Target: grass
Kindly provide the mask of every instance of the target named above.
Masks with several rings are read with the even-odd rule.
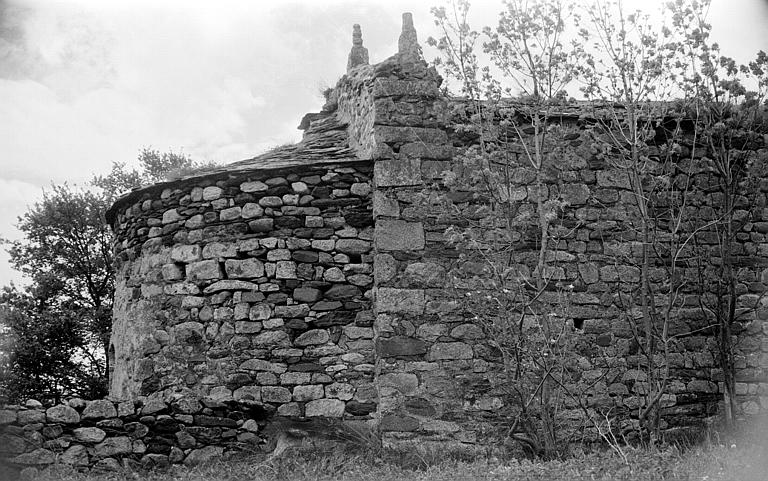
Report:
[[[252,455],[192,468],[177,466],[166,472],[93,474],[59,471],[40,474],[38,480],[87,481],[122,481],[135,480],[158,481],[270,481],[274,480],[299,481],[344,480],[378,481],[537,480],[547,481],[600,480],[658,480],[743,481],[768,479],[768,423],[751,428],[750,433],[736,435],[716,434],[693,446],[673,446],[654,451],[645,448],[623,447],[628,462],[611,450],[601,450],[562,460],[542,461],[523,459],[499,460],[495,458],[462,459],[439,452],[418,451],[371,453],[291,449],[279,458],[271,460]]]

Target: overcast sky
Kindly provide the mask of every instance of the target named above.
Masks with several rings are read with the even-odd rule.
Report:
[[[422,46],[429,35],[435,33],[429,8],[443,0],[423,1],[172,1],[0,0],[0,237],[19,238],[15,219],[40,197],[43,188],[54,183],[84,184],[95,174],[107,173],[113,161],[134,161],[140,148],[148,146],[164,151],[181,149],[195,159],[226,163],[251,157],[269,148],[299,139],[298,123],[303,113],[320,110],[322,89],[333,85],[344,72],[351,43],[351,25],[359,22],[373,64],[396,52],[402,12],[411,10]],[[720,42],[723,52],[744,63],[760,49],[768,50],[768,0],[712,0],[713,37]],[[493,23],[502,2],[474,1],[473,8],[478,26]],[[0,253],[0,286],[21,279],[10,269],[5,251]],[[647,6],[657,3],[648,0],[631,4]]]

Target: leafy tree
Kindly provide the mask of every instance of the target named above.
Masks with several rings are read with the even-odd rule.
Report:
[[[5,241],[12,265],[29,279],[29,285],[21,290],[13,285],[7,287],[0,299],[1,324],[6,325],[4,337],[11,343],[7,372],[2,385],[7,397],[18,400],[28,397],[55,400],[67,395],[81,395],[93,398],[105,395],[110,369],[108,351],[111,330],[114,282],[112,247],[113,235],[103,216],[107,209],[120,194],[145,184],[161,180],[168,175],[182,175],[192,169],[204,166],[184,155],[145,148],[139,154],[139,169],[128,169],[124,163],[114,163],[109,175],[94,177],[91,188],[73,188],[66,184],[53,186],[19,220],[18,227],[24,237],[19,241]]]
[[[639,11],[626,11],[622,1],[596,0],[583,8],[574,8],[571,2],[506,0],[497,27],[483,29],[484,38],[468,24],[469,1],[457,0],[431,10],[442,36],[428,41],[441,54],[435,63],[449,79],[457,80],[467,108],[454,112],[465,119],[452,126],[471,146],[455,158],[464,174],[445,172],[443,183],[473,187],[478,208],[447,232],[468,258],[480,259],[488,269],[487,292],[460,294],[465,307],[499,345],[518,410],[510,419],[510,434],[540,454],[551,456],[567,436],[555,417],[562,402],[581,403],[562,366],[573,358],[574,348],[561,322],[568,311],[568,297],[557,276],[558,219],[567,203],[546,188],[557,180],[557,164],[567,160],[567,153],[558,151],[559,139],[571,134],[555,118],[568,96],[565,89],[579,84],[594,110],[586,127],[593,140],[591,153],[627,178],[627,226],[626,241],[614,255],[616,263],[637,267],[639,282],[617,287],[616,298],[636,340],[629,360],[645,373],[646,380],[635,384],[641,401],[633,428],[653,441],[661,439],[661,415],[669,397],[671,352],[681,349],[684,337],[713,328],[701,325],[694,333],[679,328],[693,297],[700,297],[703,309],[714,316],[726,389],[726,416],[733,408],[734,337],[730,326],[752,315],[762,299],[753,300],[751,309],[745,309],[744,275],[733,266],[734,240],[749,219],[746,178],[759,178],[756,146],[767,125],[768,57],[763,51],[746,67],[720,55],[717,45],[710,42],[706,16],[709,0],[678,0],[668,5],[660,25]],[[714,216],[697,214],[704,204],[692,183],[701,162],[719,179],[721,205]],[[531,246],[530,225],[536,225],[537,260],[514,250],[521,241]],[[714,233],[717,247],[696,253],[694,244]],[[696,295],[695,263],[709,264],[697,290],[713,295]],[[584,26],[568,47],[564,44],[568,25]],[[614,434],[595,422],[595,427],[606,440],[618,446]],[[758,89],[751,93],[742,83],[749,76]],[[491,65],[476,50],[480,42]]]
[[[644,400],[638,411],[638,419],[654,441],[659,438],[661,400],[668,393],[670,348],[674,340],[669,332],[670,323],[685,301],[679,294],[682,284],[678,269],[679,258],[690,238],[680,237],[688,215],[686,196],[689,185],[674,183],[676,152],[671,147],[680,133],[679,122],[666,132],[666,145],[659,149],[651,145],[656,139],[656,129],[674,115],[669,102],[674,86],[674,62],[679,56],[671,39],[671,31],[663,25],[654,24],[640,11],[626,11],[622,1],[613,2],[597,0],[586,9],[590,27],[580,30],[581,37],[588,46],[582,56],[583,92],[588,98],[621,105],[620,113],[615,109],[606,109],[607,115],[595,115],[599,120],[595,135],[594,150],[612,167],[625,175],[632,193],[634,208],[628,226],[635,229],[635,237],[628,242],[636,247],[621,260],[625,264],[636,264],[640,273],[639,284],[635,293],[617,294],[626,307],[626,320],[632,327],[639,353],[636,357],[637,367],[646,373],[645,388],[641,394]],[[632,310],[639,306],[639,323]],[[660,261],[663,266],[663,275],[655,268]],[[670,235],[659,235],[664,230],[671,230]],[[660,275],[664,276],[663,282],[654,279]],[[665,264],[659,257],[670,261]]]
[[[54,308],[48,304],[47,294],[29,289],[23,293],[11,288],[5,288],[0,297],[1,308],[0,313],[0,322],[8,328],[10,349],[0,386],[3,393],[2,397],[9,401],[18,402],[33,398],[46,402],[59,403],[64,395],[74,395],[92,399],[105,395],[103,366],[90,350],[87,340],[89,334],[78,320],[78,312],[68,312],[60,307]]]
[[[25,238],[9,243],[10,263],[30,280],[30,286],[20,292],[12,286],[1,304],[12,307],[13,320],[9,327],[14,332],[16,361],[13,365],[14,372],[21,377],[31,374],[52,377],[67,371],[42,372],[25,363],[24,351],[35,352],[31,347],[46,338],[51,324],[74,332],[59,334],[68,337],[58,350],[60,357],[69,352],[74,359],[76,349],[81,366],[86,366],[105,386],[108,369],[106,353],[110,335],[114,282],[112,267],[112,235],[102,216],[109,204],[105,195],[88,190],[72,188],[65,184],[54,186],[19,219],[18,227]],[[27,387],[16,394],[29,393],[31,388]],[[69,386],[60,379],[60,388]],[[45,395],[51,395],[53,391],[51,387]]]
[[[679,46],[687,61],[680,65],[683,93],[685,97],[688,117],[693,122],[696,136],[693,140],[694,147],[707,153],[702,165],[714,176],[719,201],[713,203],[715,228],[710,230],[715,240],[713,248],[705,238],[698,239],[701,252],[700,284],[712,294],[699,296],[700,308],[715,320],[718,364],[723,374],[724,413],[727,423],[733,423],[738,412],[735,400],[736,331],[742,323],[753,318],[760,299],[745,304],[740,298],[739,279],[744,273],[736,266],[734,247],[737,235],[753,217],[749,206],[756,204],[749,194],[760,190],[755,183],[767,173],[757,171],[759,152],[755,151],[757,137],[768,132],[768,55],[761,50],[748,65],[738,65],[733,59],[721,54],[718,44],[710,39],[711,25],[706,21],[710,0],[700,0],[695,2],[669,2],[667,6]]]
[[[462,250],[461,261],[483,265],[486,277],[482,288],[457,294],[467,314],[483,327],[489,340],[501,354],[504,373],[497,388],[505,392],[509,418],[504,435],[519,442],[536,455],[552,457],[562,454],[570,439],[580,431],[566,413],[571,408],[581,409],[585,424],[591,424],[584,394],[568,367],[577,363],[576,339],[567,318],[569,285],[564,280],[564,268],[557,266],[559,237],[569,231],[558,225],[564,203],[554,188],[550,197],[548,184],[556,180],[558,167],[568,155],[559,148],[565,135],[572,134],[554,116],[566,96],[564,88],[579,73],[573,55],[581,49],[578,44],[568,49],[563,41],[567,25],[579,21],[571,4],[562,1],[536,2],[506,0],[496,29],[485,27],[483,49],[494,65],[481,67],[474,49],[481,35],[468,25],[469,2],[460,1],[432,10],[443,36],[428,41],[442,54],[436,64],[447,75],[456,79],[467,98],[466,121],[453,126],[457,131],[470,134],[474,144],[455,159],[460,168],[444,174],[443,182],[448,188],[460,184],[477,192],[477,211],[455,208],[446,194],[447,210],[463,216],[446,234]],[[536,245],[536,252],[519,252],[520,243]],[[502,95],[519,94],[520,100],[503,100]],[[465,290],[472,283],[456,287]]]
[[[215,164],[210,162],[206,163],[197,162],[181,152],[176,153],[172,151],[163,152],[147,147],[140,151],[138,157],[139,168],[129,169],[125,162],[113,162],[111,172],[104,176],[95,176],[92,181],[93,185],[102,189],[110,200],[122,194],[140,186],[179,177],[201,168],[210,167]]]

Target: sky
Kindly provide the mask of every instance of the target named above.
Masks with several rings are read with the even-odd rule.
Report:
[[[304,113],[318,111],[323,103],[322,90],[333,85],[345,71],[353,24],[360,23],[372,64],[396,53],[402,12],[411,11],[427,60],[435,55],[424,45],[427,36],[437,35],[429,9],[443,0],[271,1],[123,0],[0,0],[0,238],[18,239],[17,220],[52,183],[86,184],[94,174],[106,174],[114,161],[133,163],[142,147],[183,152],[195,159],[225,164],[254,156],[272,147],[301,139],[297,126]],[[714,39],[720,43],[722,52],[745,63],[760,49],[768,50],[768,0],[714,0],[710,15]],[[501,1],[474,1],[472,21],[478,26],[494,24]],[[0,248],[0,286],[24,281],[11,267],[6,252]],[[630,6],[658,9],[657,1],[629,1]]]

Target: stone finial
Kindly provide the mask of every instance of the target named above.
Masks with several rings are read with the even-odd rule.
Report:
[[[368,65],[369,61],[368,52],[367,48],[363,47],[361,28],[359,24],[353,24],[353,45],[348,58],[347,72],[351,70],[351,69],[360,65]]]
[[[398,44],[399,49],[398,51],[400,55],[411,58],[415,60],[420,58],[421,54],[421,49],[418,43],[417,37],[417,33],[414,27],[412,15],[410,12],[404,12],[402,16],[403,21],[402,26],[402,30]]]

